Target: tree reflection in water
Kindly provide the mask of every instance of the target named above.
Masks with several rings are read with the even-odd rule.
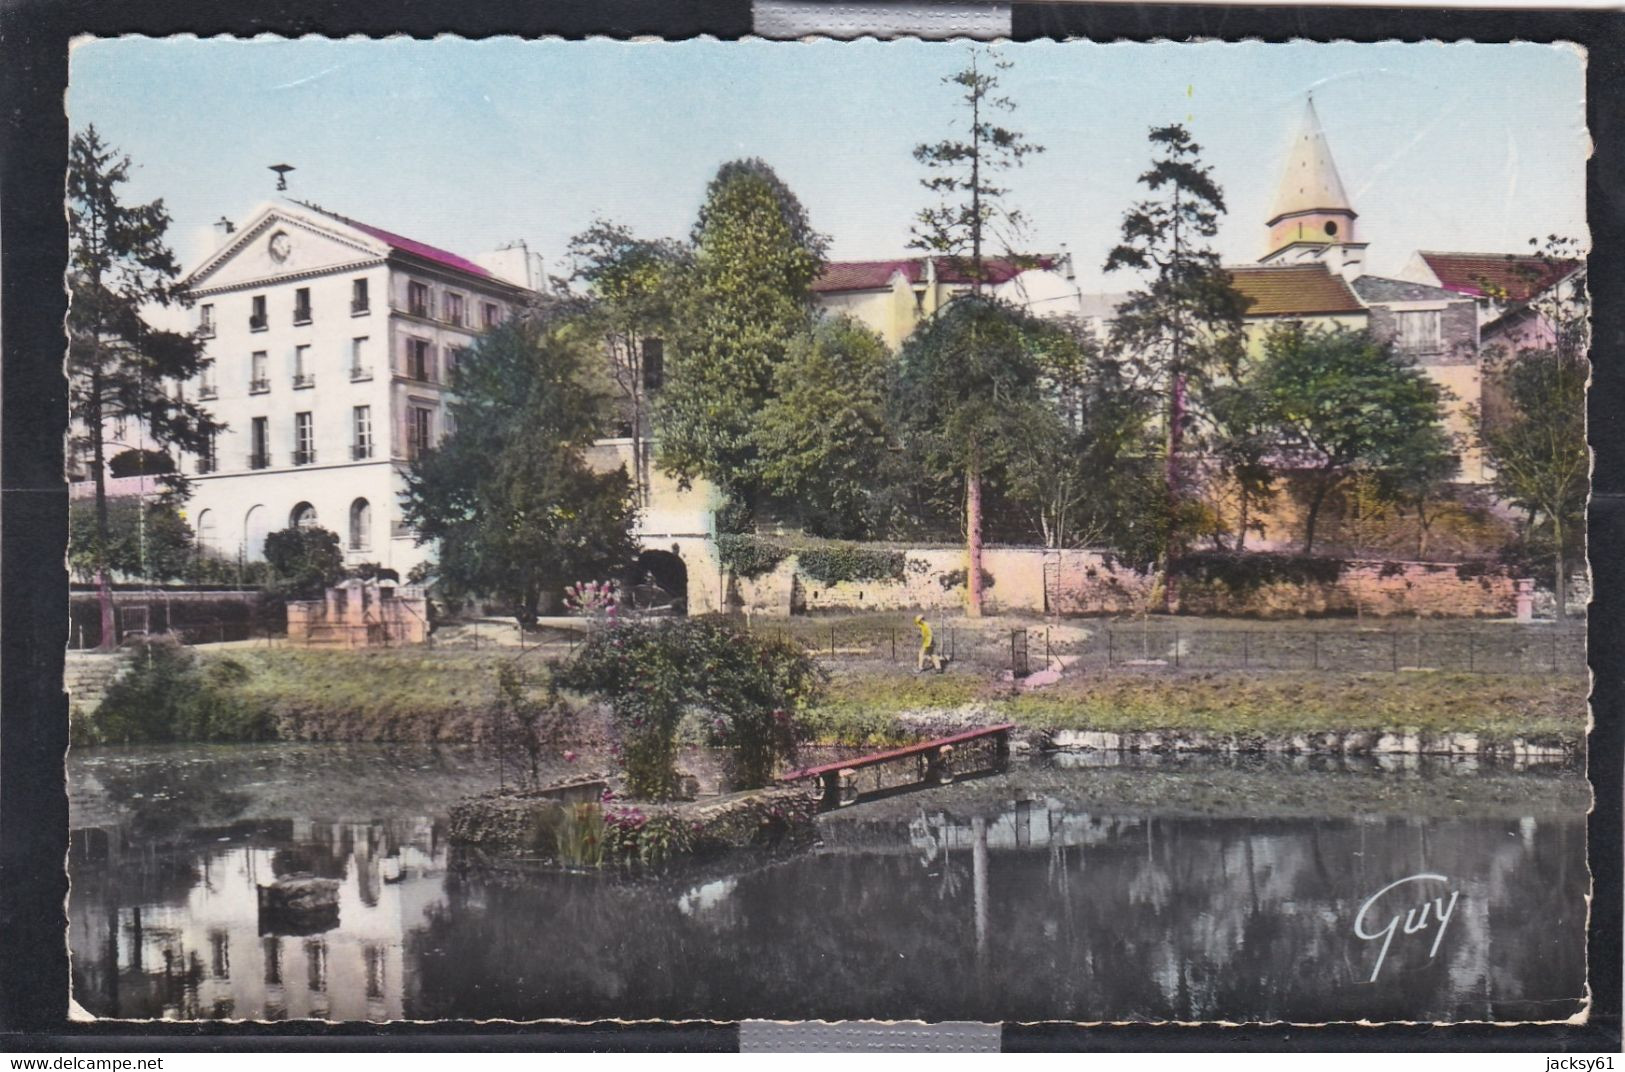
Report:
[[[1584,980],[1585,830],[1582,810],[1510,818],[1182,815],[1137,808],[1087,807],[1039,794],[1012,792],[1010,799],[949,807],[929,803],[897,820],[857,807],[825,823],[825,844],[804,856],[739,862],[632,880],[611,874],[513,873],[458,867],[432,817],[337,823],[304,817],[182,828],[151,821],[74,831],[70,912],[76,999],[94,1014],[126,1016],[377,1019],[600,1017],[1247,1020],[1561,1018],[1577,1010]],[[1394,879],[1426,870],[1448,876],[1461,899],[1435,959],[1415,937],[1398,939],[1375,983],[1368,983],[1377,950],[1351,931],[1361,902]],[[318,934],[261,933],[253,887],[296,870],[341,880],[339,925]]]

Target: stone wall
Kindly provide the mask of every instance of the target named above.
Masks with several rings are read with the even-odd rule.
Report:
[[[1515,613],[1516,581],[1499,573],[1446,563],[1362,561],[1349,563],[1335,580],[1321,583],[1301,581],[1232,586],[1221,581],[1181,578],[1175,586],[1174,612],[1195,615],[1240,615],[1264,617],[1353,614],[1443,617],[1502,617]],[[823,584],[804,576],[793,553],[766,575],[753,579],[733,579],[728,586],[728,605],[747,614],[778,615],[840,611],[957,610],[964,606],[965,552],[959,548],[908,549],[902,578]],[[992,583],[985,590],[985,609],[990,613],[1089,615],[1138,613],[1152,595],[1153,576],[1124,564],[1108,553],[1086,550],[1049,550],[1038,548],[988,548],[983,563]]]
[[[1175,587],[1178,614],[1274,617],[1362,613],[1377,616],[1470,617],[1511,617],[1516,611],[1516,580],[1494,572],[1474,576],[1476,571],[1445,563],[1405,562],[1351,562],[1333,583],[1271,583],[1240,591],[1219,582],[1180,581]]]

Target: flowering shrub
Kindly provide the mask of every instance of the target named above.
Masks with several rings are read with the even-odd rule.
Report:
[[[820,693],[826,676],[793,642],[745,633],[723,620],[701,618],[649,623],[622,623],[591,636],[571,662],[558,669],[557,680],[564,687],[601,696],[609,702],[618,733],[618,751],[632,797],[667,800],[676,792],[675,745],[677,727],[685,712],[697,709],[704,717],[709,743],[729,750],[728,772],[735,789],[760,787],[770,782],[776,762],[792,758],[798,735],[798,713]]]
[[[659,866],[676,856],[691,852],[696,824],[667,813],[646,814],[640,808],[632,807],[605,812],[605,854],[624,863],[633,863],[648,867]]]
[[[570,612],[588,617],[613,617],[620,602],[619,588],[615,582],[607,581],[600,582],[582,581],[564,588],[564,605]]]

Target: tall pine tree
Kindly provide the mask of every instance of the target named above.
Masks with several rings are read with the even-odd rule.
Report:
[[[86,452],[95,488],[95,524],[92,551],[101,602],[101,646],[116,643],[108,569],[110,545],[106,480],[109,423],[138,427],[154,444],[204,452],[221,425],[174,389],[174,385],[197,374],[205,360],[200,340],[192,335],[154,329],[142,315],[143,307],[185,302],[177,283],[179,267],[164,240],[170,219],[161,199],[129,206],[120,199],[120,189],[130,178],[131,160],[104,142],[93,126],[74,136],[70,145],[67,187],[70,233],[68,351],[69,397],[77,446]]]
[[[1222,191],[1200,158],[1200,147],[1181,124],[1151,129],[1149,136],[1156,158],[1139,179],[1152,195],[1132,207],[1123,218],[1120,243],[1108,254],[1105,271],[1132,270],[1143,274],[1145,284],[1118,307],[1111,345],[1164,400],[1165,450],[1165,512],[1160,569],[1165,598],[1168,560],[1180,550],[1182,521],[1188,511],[1185,439],[1191,422],[1192,394],[1200,395],[1220,371],[1235,371],[1243,351],[1242,322],[1246,304],[1208,242],[1216,235],[1220,216],[1226,211]]]
[[[910,246],[944,258],[960,275],[970,278],[973,294],[979,294],[989,277],[986,255],[990,243],[997,241],[1007,257],[1018,263],[1025,259],[1014,247],[1025,223],[1022,213],[1005,202],[1008,189],[997,184],[996,175],[1021,165],[1026,156],[1045,151],[1019,132],[997,124],[996,115],[1015,111],[1014,100],[999,94],[999,73],[1009,70],[1011,63],[974,48],[966,67],[942,81],[961,88],[965,119],[965,135],[916,146],[914,156],[930,172],[920,182],[941,200],[918,213]],[[967,555],[967,614],[974,617],[982,613],[982,478],[989,466],[978,440],[956,468],[964,475]],[[998,306],[981,310],[976,319],[985,320],[985,314],[1002,315]],[[942,371],[951,376],[959,374],[949,367]]]

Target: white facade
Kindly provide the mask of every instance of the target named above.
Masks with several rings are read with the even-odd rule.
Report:
[[[302,521],[338,532],[349,563],[374,562],[403,574],[431,555],[400,522],[404,473],[417,452],[446,434],[449,370],[485,327],[505,320],[525,298],[524,289],[454,255],[303,205],[278,203],[263,206],[185,279],[195,302],[192,315],[205,335],[210,367],[185,389],[226,425],[208,457],[187,459],[194,490],[186,512],[203,548],[225,557],[261,558],[265,534]]]

